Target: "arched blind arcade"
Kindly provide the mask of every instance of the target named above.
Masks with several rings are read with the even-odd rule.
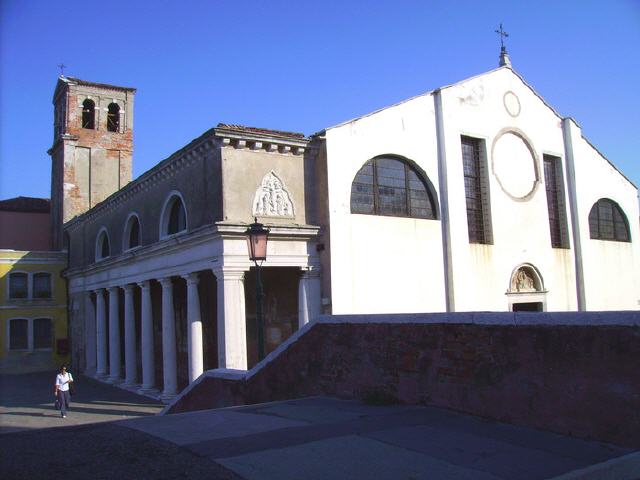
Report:
[[[428,183],[408,162],[394,157],[378,157],[368,161],[358,172],[353,181],[351,191],[351,213],[433,219],[437,218],[437,210],[433,192]]]

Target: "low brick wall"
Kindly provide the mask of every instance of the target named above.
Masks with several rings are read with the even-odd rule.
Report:
[[[511,423],[640,448],[640,312],[618,312],[602,314],[475,314],[322,317],[301,332],[249,372],[210,371],[205,374],[165,410],[169,413],[255,403],[317,395],[328,395],[382,403],[396,401],[403,403],[435,405]]]

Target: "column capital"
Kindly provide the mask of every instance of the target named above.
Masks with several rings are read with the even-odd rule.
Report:
[[[111,294],[117,294],[120,287],[118,286],[111,286],[106,288],[106,290]]]
[[[169,288],[173,286],[171,277],[163,277],[165,278],[161,278],[157,279],[160,284],[161,284],[163,288]]]
[[[241,267],[226,267],[219,267],[211,268],[217,280],[236,280],[243,281],[246,270]]]
[[[146,290],[150,289],[150,280],[145,280],[143,281],[137,283],[137,284],[142,290]]]
[[[100,294],[103,295],[106,289],[104,288],[98,288],[92,291],[92,292],[96,294],[96,295]]]
[[[198,285],[199,281],[199,273],[197,272],[192,272],[181,276],[186,280],[188,285]]]
[[[121,287],[125,292],[127,294],[132,294],[135,287],[135,284],[126,284]]]

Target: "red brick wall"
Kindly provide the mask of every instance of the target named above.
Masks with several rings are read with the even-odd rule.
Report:
[[[207,376],[170,409],[170,413],[315,395],[329,395],[383,402],[393,400],[405,403],[435,405],[503,421],[639,448],[640,441],[640,328],[636,326],[509,325],[352,323],[342,324],[319,323],[314,326],[273,360],[247,380],[231,380]]]

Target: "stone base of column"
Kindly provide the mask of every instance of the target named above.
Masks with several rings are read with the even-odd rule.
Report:
[[[107,379],[107,381],[108,383],[116,385],[116,384],[120,384],[123,382],[122,378],[118,377],[113,377],[109,376]]]
[[[100,381],[106,382],[107,381],[109,377],[107,373],[97,372],[94,376],[94,378]]]
[[[137,391],[138,394],[155,398],[158,398],[160,395],[160,391],[157,389],[151,386],[141,386]]]
[[[167,404],[171,402],[177,395],[178,394],[168,394],[163,392],[160,396],[159,398],[162,403]]]

